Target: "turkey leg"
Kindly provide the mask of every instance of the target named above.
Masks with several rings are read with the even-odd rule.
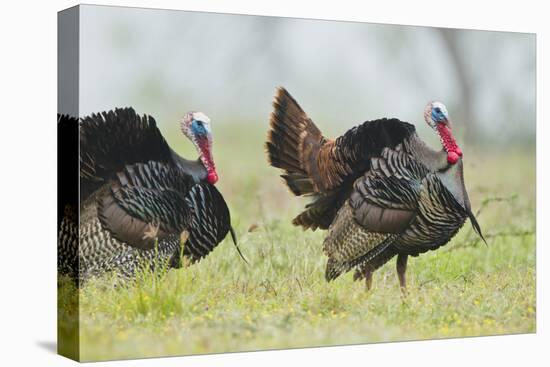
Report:
[[[372,287],[372,281],[374,269],[373,271],[369,266],[365,266],[356,270],[356,271],[353,278],[354,280],[358,280],[364,278],[367,291],[370,291]]]
[[[370,291],[372,287],[372,282],[373,272],[369,270],[368,270],[366,271],[365,272],[365,282],[367,290]]]
[[[404,254],[399,254],[397,258],[396,268],[399,281],[401,289],[405,294],[406,292],[406,276],[405,276],[407,265],[408,255]]]

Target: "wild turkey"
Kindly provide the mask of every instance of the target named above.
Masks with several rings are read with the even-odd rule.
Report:
[[[309,196],[313,198],[304,211],[293,220],[293,224],[308,229],[329,229],[322,248],[328,257],[325,276],[328,282],[351,269],[356,268],[354,279],[366,279],[367,289],[371,288],[373,272],[397,254],[397,271],[400,285],[405,291],[406,283],[405,275],[408,255],[416,256],[429,250],[434,250],[450,241],[469,217],[476,232],[483,238],[480,228],[472,212],[463,179],[462,153],[452,134],[451,125],[445,106],[439,102],[429,102],[424,112],[425,121],[440,135],[443,150],[436,151],[427,146],[418,136],[413,125],[394,118],[367,121],[334,140],[326,138],[293,98],[284,88],[279,88],[275,97],[266,146],[270,165],[283,170],[282,177],[291,191],[298,196]]]
[[[235,235],[230,223],[230,213],[222,195],[214,185],[218,179],[212,154],[212,137],[209,118],[201,112],[190,112],[181,120],[181,131],[193,142],[199,154],[199,159],[195,161],[185,160],[169,147],[151,116],[138,116],[132,108],[118,108],[112,111],[95,114],[82,118],[79,123],[80,131],[80,228],[76,225],[77,216],[68,207],[60,227],[58,258],[60,272],[83,279],[110,271],[114,271],[126,278],[132,277],[138,265],[144,263],[154,268],[155,264],[165,263],[170,267],[181,267],[181,253],[191,262],[195,262],[209,254],[230,232],[236,247]],[[80,241],[79,249],[75,249],[77,233]],[[60,120],[69,120],[65,115]]]

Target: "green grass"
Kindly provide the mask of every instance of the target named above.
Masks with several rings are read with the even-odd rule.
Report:
[[[88,360],[222,352],[294,347],[534,332],[536,327],[535,270],[535,164],[533,151],[516,150],[503,156],[495,152],[465,149],[466,182],[474,209],[483,207],[478,219],[488,239],[489,247],[477,241],[468,223],[450,243],[441,249],[410,259],[408,269],[409,295],[403,300],[399,289],[393,260],[374,273],[374,289],[367,293],[363,283],[353,282],[351,272],[329,284],[324,281],[325,258],[321,250],[324,232],[304,232],[290,224],[291,219],[307,201],[293,197],[283,186],[276,170],[267,166],[263,150],[264,132],[248,128],[248,135],[239,135],[241,127],[217,133],[215,152],[220,178],[219,186],[229,204],[241,248],[251,264],[246,265],[238,256],[228,237],[208,258],[186,269],[169,271],[164,277],[148,276],[127,287],[113,287],[110,278],[95,279],[79,291],[81,359]],[[196,154],[174,133],[171,144],[188,157]],[[70,286],[62,285],[59,292],[70,292]],[[258,227],[254,232],[247,231],[251,226]],[[490,198],[506,198],[499,202]]]

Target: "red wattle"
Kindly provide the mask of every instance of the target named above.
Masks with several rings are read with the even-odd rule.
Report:
[[[200,158],[204,166],[207,171],[207,181],[211,184],[215,184],[218,180],[218,176],[216,172],[215,165],[212,157],[211,146],[211,141],[207,138],[197,138],[197,142],[200,153]]]
[[[207,176],[207,180],[210,184],[214,184],[218,181],[218,177],[216,172],[214,171],[209,171]]]
[[[456,152],[450,151],[449,153],[448,151],[447,159],[448,163],[453,164],[454,164],[458,161],[459,157],[459,156]]]
[[[451,129],[447,125],[443,123],[439,123],[437,126],[438,133],[439,133],[444,150],[448,153],[447,160],[449,164],[455,164],[463,154],[461,150],[458,146],[452,134]]]

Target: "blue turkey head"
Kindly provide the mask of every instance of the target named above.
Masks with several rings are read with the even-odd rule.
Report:
[[[447,162],[450,164],[456,164],[463,154],[453,135],[451,124],[447,110],[444,104],[440,102],[435,101],[428,103],[425,109],[424,114],[425,121],[437,132],[440,138],[443,148],[447,153]]]
[[[210,126],[210,120],[203,112],[188,112],[181,122],[181,130],[194,144],[199,154],[200,159],[207,172],[207,179],[209,183],[213,184],[217,182],[218,178],[216,171],[212,153],[213,138]]]
[[[443,103],[436,101],[428,103],[425,109],[424,113],[424,117],[427,124],[431,127],[435,129],[437,128],[437,124],[442,123],[449,126],[450,122],[449,117],[447,109]]]

